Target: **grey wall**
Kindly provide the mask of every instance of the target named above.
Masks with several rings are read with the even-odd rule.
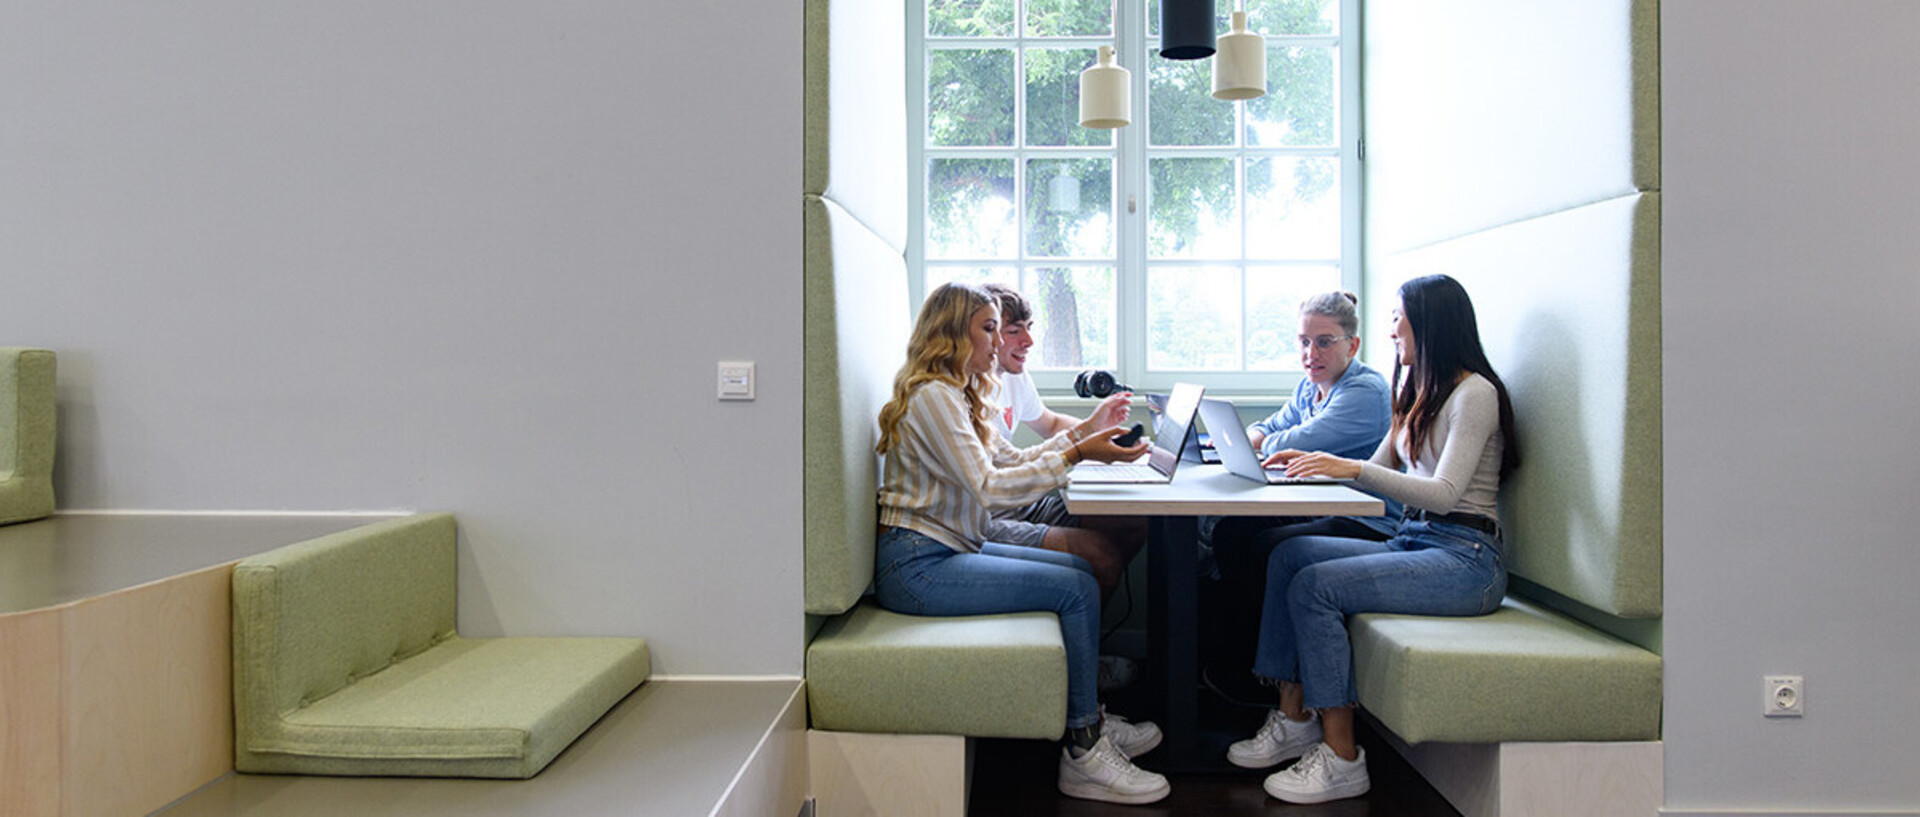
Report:
[[[1663,4],[1666,614],[1666,796],[1669,812],[1920,812],[1919,674],[1920,547],[1911,516],[1920,475],[1916,315],[1920,313],[1920,194],[1920,57],[1910,42],[1920,27],[1920,3],[1798,0],[1670,0]],[[1765,720],[1760,715],[1763,674],[1804,674],[1806,716],[1799,720]]]
[[[250,4],[239,0],[12,2],[0,13],[0,342],[58,350],[62,429],[56,485],[61,509],[205,510],[450,509],[463,523],[460,626],[469,634],[639,634],[651,639],[660,674],[798,674],[800,667],[800,4],[601,3],[593,1]],[[758,361],[758,401],[724,404],[715,400],[716,360]]]

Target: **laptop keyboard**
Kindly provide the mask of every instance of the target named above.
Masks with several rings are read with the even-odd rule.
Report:
[[[1148,465],[1140,463],[1122,463],[1118,464],[1101,464],[1080,466],[1090,473],[1098,474],[1100,479],[1130,479],[1147,480],[1164,479],[1160,472]]]
[[[1315,476],[1288,477],[1284,468],[1270,468],[1264,470],[1269,484],[1313,484],[1334,483],[1339,481],[1329,477]]]

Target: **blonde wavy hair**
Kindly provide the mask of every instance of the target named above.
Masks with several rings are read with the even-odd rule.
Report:
[[[930,381],[941,381],[961,388],[968,408],[973,431],[983,444],[989,444],[993,433],[987,421],[991,413],[984,396],[997,385],[991,374],[973,375],[965,368],[974,351],[970,323],[973,315],[983,306],[997,308],[996,300],[983,288],[971,284],[955,282],[941,285],[928,295],[916,320],[909,342],[906,362],[895,377],[891,399],[882,408],[878,417],[880,433],[875,449],[878,454],[886,454],[898,440],[900,423],[906,412],[909,396],[919,386]]]

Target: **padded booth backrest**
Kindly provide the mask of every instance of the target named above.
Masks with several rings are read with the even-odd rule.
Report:
[[[240,561],[233,574],[234,688],[236,713],[290,712],[454,636],[456,601],[455,520],[451,514],[422,514],[366,526],[281,548]]]
[[[51,350],[0,346],[0,525],[48,517],[54,510],[53,472],[56,442],[56,358]]]
[[[1517,0],[1476,0],[1439,4],[1415,0],[1370,0],[1366,5],[1369,317],[1381,327],[1401,281],[1443,272],[1463,281],[1474,300],[1488,354],[1512,391],[1526,461],[1502,491],[1513,575],[1611,616],[1645,620],[1662,615],[1662,573],[1657,6],[1652,0],[1591,0],[1546,4]]]
[[[805,206],[806,250],[805,322],[807,343],[804,409],[806,611],[818,615],[834,615],[849,609],[863,594],[872,577],[879,461],[874,453],[878,412],[890,396],[891,381],[904,359],[908,302],[905,264],[901,256],[829,199],[810,196]]]
[[[885,0],[809,0],[807,5],[805,163],[803,196],[805,353],[803,406],[805,610],[824,617],[845,612],[859,600],[872,580],[878,474],[876,419],[904,357],[910,310],[904,249],[906,232],[904,6]],[[854,47],[829,48],[834,42],[858,44]]]
[[[891,247],[904,251],[907,240],[905,33],[905,4],[894,0],[807,0],[804,66],[805,95],[803,193],[832,200]]]

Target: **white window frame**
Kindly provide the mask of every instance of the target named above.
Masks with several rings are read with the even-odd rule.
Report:
[[[1115,170],[1116,310],[1115,376],[1137,390],[1163,392],[1178,381],[1204,383],[1214,394],[1289,395],[1303,375],[1298,372],[1147,371],[1147,312],[1149,159],[1161,157],[1340,157],[1342,202],[1341,286],[1350,292],[1363,293],[1363,152],[1360,0],[1339,0],[1341,20],[1336,35],[1268,37],[1268,45],[1338,46],[1340,63],[1338,84],[1339,144],[1335,147],[1148,147],[1147,142],[1147,83],[1149,52],[1148,0],[1115,0],[1116,37],[1052,37],[1027,41],[1018,34],[1028,4],[1047,0],[1013,0],[1016,30],[1010,37],[940,38],[943,48],[1009,47],[1014,53],[1014,77],[1025,78],[1024,47],[1032,45],[1091,49],[1114,44],[1118,63],[1132,72],[1133,124],[1117,130],[1114,147],[1026,147],[1026,94],[1016,92],[1014,104],[1015,148],[940,148],[939,156],[1012,159],[1016,168],[1015,204],[1026,201],[1026,175],[1017,171],[1033,158],[1113,157]],[[927,82],[924,0],[906,1],[909,193],[908,257],[910,294],[915,310],[925,297],[925,243]],[[1014,258],[979,261],[977,266],[1071,266],[1107,260],[1028,257],[1024,218],[1015,219],[1021,238]],[[1070,394],[1075,371],[1031,370],[1037,386],[1047,394]],[[1245,266],[1245,258],[1237,261],[1169,260],[1150,262],[1155,267]],[[1244,194],[1244,163],[1238,164],[1239,190]],[[1234,0],[1216,0],[1224,15]],[[1257,261],[1261,266],[1282,266],[1287,262]]]

